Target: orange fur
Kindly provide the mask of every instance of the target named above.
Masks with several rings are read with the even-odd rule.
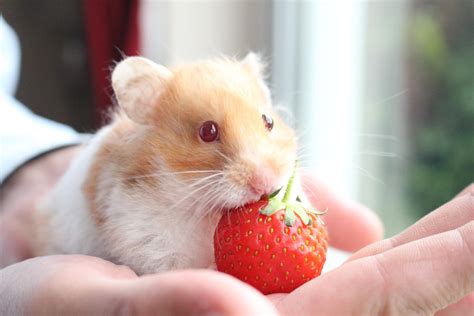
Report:
[[[117,174],[117,179],[120,179],[124,173],[121,169],[129,165],[129,163],[135,161],[130,159],[129,154],[133,152],[134,148],[128,148],[124,141],[128,134],[133,132],[134,128],[136,128],[136,124],[127,119],[122,114],[117,114],[115,117],[112,130],[106,135],[96,156],[92,164],[85,182],[82,188],[89,204],[89,209],[94,220],[98,227],[106,221],[100,208],[101,202],[98,196],[98,185],[101,177],[104,171],[105,166],[111,165],[119,167],[119,174]],[[138,165],[142,167],[147,165]]]
[[[115,166],[117,181],[123,181],[128,187],[143,183],[150,187],[156,186],[155,178],[147,176],[157,172],[154,158],[159,157],[170,171],[205,170],[221,170],[229,166],[225,158],[215,153],[219,151],[234,162],[229,171],[230,176],[239,185],[246,185],[261,165],[240,155],[245,153],[262,159],[261,163],[273,172],[280,174],[290,166],[295,157],[290,154],[287,159],[282,159],[282,155],[294,152],[296,147],[293,130],[287,127],[268,105],[269,101],[259,85],[260,78],[252,71],[237,61],[227,60],[218,60],[185,65],[174,69],[172,78],[167,82],[162,94],[155,100],[149,100],[152,110],[150,124],[146,126],[133,122],[120,112],[113,121],[111,131],[107,134],[91,168],[83,190],[89,202],[91,214],[99,227],[106,220],[100,209],[101,202],[97,196],[98,184],[106,166]],[[220,141],[205,144],[199,137],[198,132],[202,123],[211,119],[218,123],[220,128]],[[266,130],[261,117],[263,113],[271,115],[276,125],[271,133]],[[147,76],[141,78],[145,84],[154,86],[163,85],[162,81]],[[190,174],[182,174],[181,178],[194,177]],[[132,137],[135,141],[128,141]]]
[[[173,78],[169,83],[167,89],[155,106],[155,120],[157,133],[150,135],[150,143],[159,148],[159,152],[165,157],[171,169],[179,171],[185,170],[220,169],[224,166],[225,160],[220,155],[215,155],[215,151],[219,150],[231,159],[240,160],[234,156],[244,149],[256,150],[255,155],[261,154],[272,168],[278,170],[282,168],[277,155],[282,152],[293,152],[296,146],[293,131],[282,122],[275,113],[270,113],[275,120],[275,128],[272,134],[268,133],[262,122],[261,114],[273,111],[265,106],[267,102],[264,93],[257,83],[261,79],[237,62],[227,60],[192,64],[175,69]],[[198,137],[198,131],[201,124],[209,119],[215,121],[220,125],[221,138],[220,142],[204,144]],[[268,148],[268,143],[273,143],[272,148]]]

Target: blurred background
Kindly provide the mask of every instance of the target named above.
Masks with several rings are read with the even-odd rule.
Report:
[[[16,97],[38,114],[72,126],[82,132],[93,132],[104,122],[103,116],[111,102],[111,92],[108,80],[110,69],[124,55],[141,54],[161,64],[170,65],[223,54],[241,58],[249,51],[259,52],[268,62],[268,82],[272,89],[274,100],[292,112],[291,122],[299,134],[303,166],[315,171],[321,179],[342,193],[356,199],[377,211],[385,223],[387,236],[397,233],[450,198],[474,179],[474,4],[472,0],[434,1],[269,1],[234,0],[226,1],[90,0],[2,0],[0,4],[0,13],[18,34],[22,53],[22,68]]]

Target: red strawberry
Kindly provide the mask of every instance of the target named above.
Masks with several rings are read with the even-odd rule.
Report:
[[[296,201],[290,201],[294,177],[294,173],[285,190],[281,190],[268,198],[231,210],[221,218],[216,230],[214,237],[215,258],[218,271],[228,273],[241,280],[250,284],[265,294],[281,292],[289,293],[306,282],[320,275],[323,266],[326,258],[327,244],[327,234],[322,222],[318,217],[321,213],[304,207],[297,197]]]

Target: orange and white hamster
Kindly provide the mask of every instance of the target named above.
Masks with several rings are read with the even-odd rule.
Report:
[[[112,74],[112,85],[119,106],[111,124],[101,129],[84,148],[55,189],[39,209],[35,251],[37,255],[60,253],[65,254],[77,253],[98,256],[130,267],[140,274],[187,268],[206,268],[214,264],[212,236],[223,209],[234,207],[256,200],[282,186],[288,178],[296,158],[296,138],[293,130],[286,125],[273,110],[269,90],[263,80],[261,63],[255,54],[251,53],[243,60],[220,59],[187,64],[170,69],[140,57],[129,57],[118,64]]]

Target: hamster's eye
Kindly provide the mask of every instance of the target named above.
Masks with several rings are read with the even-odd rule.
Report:
[[[271,131],[274,125],[274,123],[273,119],[269,116],[265,114],[262,114],[262,118],[265,126],[268,131]]]
[[[205,121],[201,126],[199,130],[199,135],[201,139],[205,142],[212,142],[218,139],[219,133],[219,128],[217,123],[213,121]]]

